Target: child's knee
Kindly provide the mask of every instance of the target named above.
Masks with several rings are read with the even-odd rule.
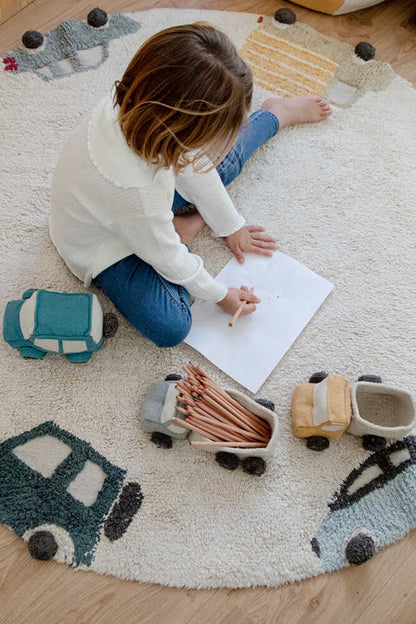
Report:
[[[189,310],[183,310],[181,314],[174,318],[167,319],[154,328],[153,336],[149,336],[152,341],[159,347],[174,347],[183,342],[186,337],[189,333],[192,323],[192,318]]]

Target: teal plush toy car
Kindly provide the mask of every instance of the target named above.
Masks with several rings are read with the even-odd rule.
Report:
[[[90,293],[76,293],[56,292],[45,290],[30,289],[23,294],[22,299],[8,302],[3,319],[3,338],[10,346],[17,349],[23,358],[43,359],[48,352],[64,355],[71,362],[87,362],[91,357],[92,353],[102,348],[103,338],[113,337],[118,329],[118,320],[114,313],[103,314],[97,295]]]

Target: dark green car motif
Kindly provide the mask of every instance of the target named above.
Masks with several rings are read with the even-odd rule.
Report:
[[[91,445],[48,421],[0,444],[0,523],[8,526],[28,543],[29,551],[34,558],[42,560],[54,559],[75,566],[90,565],[102,530],[107,539],[114,541],[124,534],[141,505],[143,497],[139,483],[125,481],[125,471],[111,463],[93,449]]]

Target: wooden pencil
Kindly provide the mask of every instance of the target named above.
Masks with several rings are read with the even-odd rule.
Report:
[[[173,423],[196,432],[206,438],[208,442],[201,442],[201,446],[207,443],[211,445],[224,446],[230,445],[243,448],[266,447],[271,437],[271,429],[268,423],[235,400],[205,373],[203,369],[190,362],[182,367],[187,377],[176,382],[175,387],[178,392],[177,401],[177,410],[184,415],[185,419],[172,419]]]
[[[228,324],[229,327],[233,327],[233,326],[239,317],[243,310],[245,306],[249,302],[243,301],[238,308],[234,314],[231,320]],[[249,290],[250,294],[254,292],[254,287],[253,287]]]
[[[213,441],[220,441],[220,438],[217,436],[213,436],[212,434],[202,430],[198,427],[197,426],[190,423],[186,420],[183,420],[178,418],[174,418],[171,422],[176,425],[180,426],[187,429],[192,430],[198,433],[204,437],[208,437],[209,438]]]

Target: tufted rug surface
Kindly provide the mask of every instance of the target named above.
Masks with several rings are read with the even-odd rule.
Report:
[[[184,587],[218,587],[275,586],[346,566],[345,544],[355,531],[371,532],[379,549],[401,538],[416,524],[414,437],[407,438],[410,459],[402,471],[374,488],[369,480],[364,495],[339,518],[329,504],[348,476],[372,455],[349,433],[322,453],[314,453],[290,433],[290,398],[295,386],[320,369],[345,375],[352,381],[363,373],[376,373],[393,386],[415,391],[415,233],[416,91],[382,62],[357,60],[351,47],[327,38],[300,23],[283,28],[254,14],[189,10],[157,9],[110,18],[109,28],[90,33],[86,24],[69,20],[47,40],[40,59],[16,49],[5,54],[0,80],[2,170],[0,175],[1,317],[7,301],[19,298],[28,287],[82,292],[83,286],[70,274],[48,238],[48,221],[51,179],[58,155],[72,129],[117,80],[140,44],[156,31],[175,24],[206,20],[226,31],[252,66],[256,80],[254,108],[272,93],[287,94],[321,92],[334,104],[334,113],[326,123],[285,129],[253,157],[230,189],[230,195],[249,223],[262,223],[276,236],[280,249],[332,282],[335,289],[257,394],[274,401],[280,424],[279,441],[262,478],[218,467],[213,456],[177,441],[171,450],[158,449],[140,429],[139,408],[151,384],[176,371],[190,358],[203,365],[219,383],[238,390],[237,385],[186,346],[161,350],[144,340],[121,318],[118,334],[86,364],[74,364],[51,354],[42,361],[25,360],[1,340],[0,471],[0,520],[27,540],[37,526],[53,528],[58,544],[57,559],[78,567],[131,579]],[[55,468],[66,458],[67,447],[74,457],[87,453],[91,463],[99,462],[110,483],[96,513],[88,513],[89,489],[98,472],[79,485],[85,499],[81,508],[70,496],[76,491]],[[211,272],[217,273],[232,256],[224,242],[205,232],[193,246]],[[103,516],[115,500],[120,507],[142,504],[121,537],[103,527]],[[34,486],[44,457],[49,456],[55,480],[47,498],[36,500]],[[11,451],[16,435],[21,445],[35,439],[18,461]],[[318,535],[321,559],[311,548],[311,540]],[[131,485],[124,500],[118,495],[123,482]],[[99,293],[104,310],[112,311],[111,304]],[[65,50],[56,42],[66,39]]]

